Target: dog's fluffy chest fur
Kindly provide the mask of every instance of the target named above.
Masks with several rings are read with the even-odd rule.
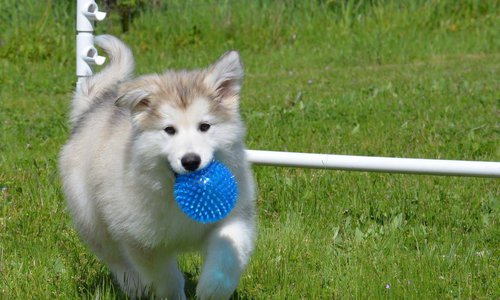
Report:
[[[149,247],[160,247],[179,250],[185,250],[196,249],[204,240],[207,234],[212,227],[196,223],[181,212],[173,198],[173,179],[169,176],[161,176],[159,171],[156,177],[136,174],[131,182],[124,182],[120,188],[123,192],[121,199],[116,199],[120,204],[120,209],[116,211],[116,206],[108,202],[102,204],[102,211],[107,222],[115,235]]]

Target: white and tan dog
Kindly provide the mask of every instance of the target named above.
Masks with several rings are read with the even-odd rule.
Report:
[[[239,98],[243,74],[242,66],[237,52],[228,52],[207,69],[164,73],[132,78],[134,63],[131,51],[117,38],[107,35],[96,37],[96,43],[110,55],[112,61],[103,71],[84,80],[76,90],[71,111],[72,133],[60,156],[60,169],[65,194],[76,228],[83,239],[101,260],[108,265],[123,290],[132,298],[152,294],[170,299],[185,299],[183,275],[177,265],[176,256],[184,251],[199,250],[204,254],[204,263],[197,287],[197,297],[201,299],[228,299],[234,291],[253,251],[255,239],[255,193],[254,183],[244,150],[244,127],[239,114]],[[176,174],[190,172],[204,167],[214,158],[224,163],[238,179],[239,196],[235,209],[224,219],[214,224],[203,225],[191,220],[181,212],[173,198],[172,189]]]

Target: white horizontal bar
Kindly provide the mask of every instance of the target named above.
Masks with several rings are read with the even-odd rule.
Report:
[[[252,150],[246,150],[247,158],[251,163],[256,164],[279,166],[311,168],[377,172],[401,173],[422,174],[453,176],[462,176],[489,177],[496,178],[500,177],[500,162],[447,160],[403,158],[376,157],[343,155],[320,154],[270,151]]]

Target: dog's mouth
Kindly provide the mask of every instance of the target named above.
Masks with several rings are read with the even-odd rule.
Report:
[[[203,159],[198,158],[196,163],[192,164],[191,163],[184,161],[183,163],[181,159],[181,161],[172,163],[170,159],[167,159],[166,163],[167,163],[169,169],[175,177],[176,177],[180,175],[185,175],[195,173],[207,167],[211,162],[215,158],[212,158],[207,162]]]
[[[209,164],[205,165],[201,165],[200,167],[196,169],[191,171],[192,170],[185,170],[185,169],[180,172],[177,172],[169,163],[169,168],[172,173],[176,179],[179,176],[186,175],[198,172],[206,168]]]
[[[171,171],[176,179],[179,176],[188,174],[197,172],[199,169],[198,170],[190,171],[177,172],[171,167],[170,166]]]
[[[181,175],[185,175],[188,174],[193,173],[199,170],[200,169],[192,171],[184,170],[176,171],[176,170],[169,162],[168,164],[168,168],[171,173],[172,174],[174,178],[176,178]]]

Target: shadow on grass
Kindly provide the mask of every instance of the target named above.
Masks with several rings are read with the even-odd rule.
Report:
[[[123,293],[119,285],[115,280],[113,276],[106,267],[103,266],[96,274],[87,274],[86,278],[81,278],[81,284],[78,288],[78,298],[83,299],[129,299],[126,294]]]
[[[83,283],[79,288],[78,297],[81,299],[112,299],[125,300],[130,299],[121,289],[119,285],[115,280],[112,274],[104,267],[94,276],[89,276],[86,278],[82,278]],[[184,273],[185,280],[185,292],[188,299],[196,299],[197,276],[193,273]],[[248,300],[252,299],[245,295],[240,295],[236,290],[230,299],[235,300]],[[153,295],[150,294],[141,298],[142,300],[149,299],[154,299]]]

